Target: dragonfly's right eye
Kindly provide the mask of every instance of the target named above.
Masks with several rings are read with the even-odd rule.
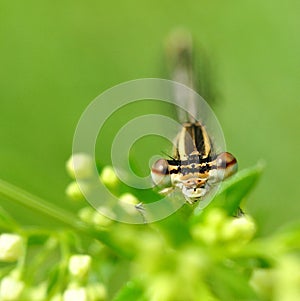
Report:
[[[169,165],[167,160],[163,159],[159,159],[153,164],[151,170],[151,174],[153,182],[157,185],[164,185],[168,182],[170,181],[169,169]]]

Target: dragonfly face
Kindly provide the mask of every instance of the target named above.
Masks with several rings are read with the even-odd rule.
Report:
[[[172,159],[169,160],[161,159],[155,162],[152,167],[151,173],[154,183],[163,188],[160,193],[167,193],[175,188],[179,188],[185,198],[189,203],[193,203],[204,197],[210,190],[213,185],[232,175],[237,169],[237,161],[230,153],[226,152],[215,155],[212,142],[206,131],[205,127],[198,122],[184,123],[182,129],[176,137],[174,150]]]

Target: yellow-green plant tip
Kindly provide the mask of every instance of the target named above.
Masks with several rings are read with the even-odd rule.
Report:
[[[25,300],[35,301],[39,301],[47,299],[47,282],[44,282],[36,286],[30,287],[26,287],[25,292],[24,290]]]
[[[205,223],[206,225],[215,229],[222,227],[223,223],[226,221],[227,217],[225,213],[222,209],[218,208],[212,208],[207,214],[205,218]]]
[[[249,241],[252,238],[256,231],[256,227],[255,223],[251,217],[247,216],[242,216],[244,217],[236,218],[232,218],[225,223],[223,228],[222,231],[222,239],[226,241],[230,241],[245,242]]]
[[[106,227],[112,224],[113,221],[111,219],[104,215],[96,211],[95,211],[92,217],[92,222],[95,226]]]
[[[64,292],[63,297],[63,301],[89,301],[88,295],[86,289],[83,287],[79,287],[77,288],[69,288]]]
[[[76,255],[72,255],[69,260],[68,268],[71,275],[75,277],[82,278],[86,277],[89,271],[91,266],[92,259],[89,255],[85,255],[77,254]]]
[[[136,205],[140,203],[138,199],[133,195],[130,193],[126,193],[122,194],[119,198],[120,202],[122,202],[126,204]]]
[[[202,224],[198,224],[194,226],[193,227],[191,230],[192,237],[197,241],[201,241],[208,245],[212,245],[218,242],[219,238],[219,232],[213,227],[206,227]]]
[[[119,203],[122,208],[129,214],[131,215],[135,215],[140,214],[135,206],[141,202],[135,197],[135,196],[130,193],[123,193],[119,198]]]
[[[91,224],[93,219],[93,214],[94,216],[95,209],[94,209],[91,207],[85,207],[81,209],[80,209],[78,213],[79,218],[84,222],[88,224]]]
[[[114,170],[111,166],[105,166],[102,170],[100,174],[100,178],[102,182],[106,185],[110,187],[113,187],[117,185],[119,181],[119,180]]]
[[[23,255],[24,251],[24,243],[22,237],[16,234],[6,233],[4,233],[0,235],[0,261],[8,262],[12,262],[18,260]]]
[[[109,208],[108,207],[100,206],[94,212],[92,218],[92,223],[97,226],[104,227],[106,227],[112,224],[114,219],[116,218],[116,216],[114,212]]]
[[[67,187],[65,192],[67,196],[71,199],[75,201],[79,201],[84,199],[84,196],[77,182],[75,181],[71,183],[67,186]],[[88,187],[84,188],[87,189],[87,188]],[[80,184],[83,185],[85,184]]]
[[[184,249],[178,254],[178,273],[187,281],[192,281],[192,279],[196,279],[203,273],[207,270],[209,263],[208,257],[201,249],[193,247],[188,247]]]
[[[100,283],[92,283],[87,286],[87,291],[89,299],[89,301],[105,301],[107,298],[107,290],[104,284]]]
[[[25,283],[19,280],[18,280],[11,276],[6,276],[1,280],[0,287],[0,300],[3,301],[20,301],[21,295],[25,287]]]
[[[176,295],[179,289],[176,282],[175,283],[176,277],[177,276],[173,274],[161,273],[163,274],[159,274],[154,278],[153,278],[150,284],[147,289],[147,294],[149,298],[149,300],[158,301],[171,301],[176,300]]]
[[[74,179],[86,179],[90,178],[93,174],[93,169],[94,171],[95,165],[94,160],[88,155],[83,153],[79,153],[77,154],[73,154],[66,163],[66,169],[70,177]]]

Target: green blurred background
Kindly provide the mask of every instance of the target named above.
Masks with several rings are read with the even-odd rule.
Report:
[[[255,192],[248,199],[247,210],[257,218],[263,232],[268,232],[289,220],[298,219],[300,211],[298,187],[299,154],[300,72],[300,2],[295,0],[281,1],[199,1],[194,0],[180,1],[64,1],[16,1],[2,0],[0,4],[0,106],[1,110],[0,125],[0,177],[70,210],[74,210],[75,205],[66,199],[64,192],[66,186],[70,181],[65,171],[65,162],[71,153],[73,134],[80,115],[93,98],[108,88],[125,81],[145,77],[165,77],[163,63],[163,41],[174,28],[182,26],[191,31],[197,44],[203,46],[213,62],[216,83],[221,96],[214,109],[223,127],[229,151],[237,156],[241,169],[254,164],[262,158],[268,163],[264,175]],[[37,224],[44,218],[11,204],[1,198],[1,204],[14,211],[16,217]],[[101,158],[103,164],[110,161],[107,154]],[[102,147],[107,147],[104,139]]]

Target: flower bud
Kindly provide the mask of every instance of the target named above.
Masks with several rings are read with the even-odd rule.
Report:
[[[139,201],[135,196],[130,193],[126,193],[122,194],[119,198],[120,201],[127,204],[137,205],[139,202]]]
[[[24,297],[24,299],[32,301],[43,301],[46,299],[47,293],[47,282],[45,282],[33,287],[27,287],[25,290],[24,295],[27,297]]]
[[[87,290],[89,298],[90,301],[103,301],[107,299],[107,290],[103,283],[99,283],[88,284]]]
[[[100,175],[100,179],[103,183],[109,187],[115,187],[119,181],[119,180],[114,170],[111,166],[105,166],[102,170]]]
[[[191,230],[192,237],[196,240],[200,240],[209,245],[212,245],[216,243],[220,240],[220,232],[227,220],[227,217],[224,211],[218,208],[213,208],[206,214],[203,223],[199,223],[194,225]]]
[[[253,220],[248,216],[244,216],[237,218],[233,218],[225,223],[225,224],[222,231],[222,238],[226,241],[233,241],[246,242],[250,240],[253,236],[256,230],[256,226]]]
[[[85,196],[86,195],[91,191],[90,187],[91,186],[86,183],[82,181],[78,182],[78,181],[76,182],[74,181],[67,186],[66,190],[66,194],[71,200],[75,201],[79,201],[84,200]]]
[[[211,245],[215,244],[218,240],[218,234],[216,230],[212,228],[208,227],[203,227],[203,225],[201,224],[197,224],[192,228],[191,232],[192,236],[195,240],[199,240],[202,241],[206,244]]]
[[[70,288],[65,291],[63,295],[63,301],[89,301],[86,289],[82,287],[77,287],[79,288],[74,287],[76,288]]]
[[[71,199],[75,201],[79,201],[84,199],[84,196],[77,182],[75,181],[73,182],[71,182],[67,187],[65,192],[67,196]],[[85,184],[80,184],[83,185]]]
[[[153,280],[152,282],[147,289],[147,294],[150,298],[149,297],[150,300],[161,301],[165,301],[180,300],[175,297],[177,297],[178,287],[176,281],[176,279],[174,279],[174,275],[170,274],[158,274]]]
[[[220,229],[223,225],[227,218],[226,214],[225,213],[222,209],[216,208],[212,208],[206,216],[205,219],[205,224],[210,227],[216,229]]]
[[[90,269],[91,263],[91,257],[88,255],[74,255],[70,257],[69,262],[69,266],[68,266],[70,274],[76,277],[81,278],[86,277]]]
[[[23,282],[18,280],[17,280],[11,276],[8,276],[3,278],[0,284],[0,300],[5,301],[16,301],[20,300],[20,297],[23,291],[25,286]]]
[[[77,153],[79,154],[75,154],[70,157],[66,164],[66,169],[69,175],[74,179],[86,179],[92,176],[93,175],[94,163],[93,159],[88,155],[83,153]]]
[[[120,203],[120,204],[127,213],[132,214],[138,214],[138,210],[135,206],[140,203],[138,199],[133,195],[130,193],[124,193],[119,197]]]
[[[182,249],[180,253],[178,255],[178,266],[177,270],[179,275],[188,282],[190,282],[190,283],[194,280],[199,279],[199,277],[203,272],[204,274],[207,269],[209,269],[210,263],[210,258],[201,249],[193,247],[189,247]]]
[[[91,207],[85,207],[81,209],[80,209],[78,213],[79,218],[84,222],[88,224],[91,224],[93,219],[93,217],[95,210]]]
[[[102,207],[98,207],[100,208],[96,211],[94,213],[92,217],[92,222],[95,226],[106,227],[112,224],[114,220],[110,219],[115,216],[109,209]],[[99,211],[101,212],[98,212]]]
[[[13,234],[5,233],[0,235],[0,261],[10,262],[18,260],[22,255],[24,251],[24,247],[23,240],[19,235]]]

